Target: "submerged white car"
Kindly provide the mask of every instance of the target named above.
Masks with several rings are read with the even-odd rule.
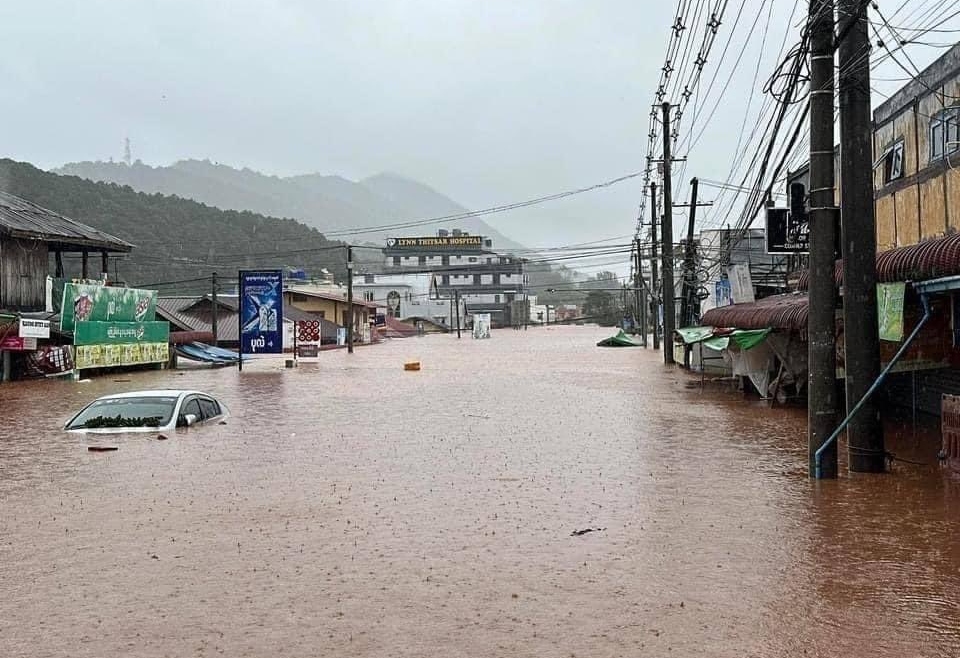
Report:
[[[71,419],[64,427],[67,432],[109,434],[116,433],[169,431],[179,427],[189,427],[197,424],[214,423],[225,418],[228,414],[226,407],[211,395],[199,391],[185,390],[145,390],[109,395],[94,400]]]

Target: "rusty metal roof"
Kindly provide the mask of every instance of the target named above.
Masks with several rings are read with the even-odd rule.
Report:
[[[876,260],[877,281],[881,283],[904,281],[920,281],[960,274],[960,233],[958,233],[882,252],[877,255]],[[837,285],[842,285],[842,260],[837,260],[835,267],[834,279]],[[805,271],[799,276],[798,289],[807,290],[809,282],[809,271]]]
[[[129,252],[134,245],[94,228],[16,196],[0,190],[0,234],[8,235],[13,238],[36,240],[55,244],[66,250],[81,250],[85,248],[99,251],[122,252]]]
[[[205,295],[201,297],[160,297],[157,301],[157,315],[186,331],[211,333],[213,305],[209,296]],[[239,338],[239,317],[236,298],[226,298],[218,297],[218,339],[223,342],[237,342]],[[338,325],[321,317],[317,314],[301,310],[286,304],[283,310],[284,321],[320,320],[321,334],[324,338],[336,338]]]
[[[745,303],[719,307],[708,310],[701,319],[701,324],[705,326],[745,329],[760,329],[769,328],[799,332],[803,337],[806,333],[808,313],[808,296],[804,293],[789,293],[763,298],[752,303]]]

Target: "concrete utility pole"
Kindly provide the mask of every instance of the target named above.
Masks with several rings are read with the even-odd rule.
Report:
[[[694,300],[696,292],[696,251],[694,245],[694,237],[697,206],[712,205],[710,204],[698,204],[698,180],[695,176],[691,181],[691,200],[689,206],[689,216],[684,254],[684,274],[681,303],[681,322],[685,327],[694,324]]]
[[[647,337],[646,333],[647,329],[646,320],[645,295],[643,293],[642,263],[641,252],[641,241],[636,237],[634,246],[635,266],[635,297],[636,317],[642,345],[647,348]]]
[[[353,327],[353,285],[352,281],[353,273],[352,247],[347,245],[347,260],[346,264],[347,272],[347,300],[346,325],[348,354],[352,354],[354,350]]]
[[[213,337],[213,346],[218,346],[218,276],[215,271],[212,275],[211,301],[212,303],[211,326]]]
[[[839,44],[839,92],[841,155],[841,205],[843,276],[843,304],[846,388],[846,407],[848,414],[862,398],[879,375],[880,369],[876,282],[876,235],[872,172],[872,133],[869,43],[866,4],[856,0],[838,0],[839,23],[849,27]],[[868,399],[847,426],[849,469],[855,472],[884,472],[886,463],[883,428],[878,405]]]
[[[833,104],[834,84],[833,31],[834,25],[833,0],[810,0],[808,23],[810,38],[810,158],[809,223],[810,229],[808,343],[808,449],[810,476],[816,476],[815,453],[836,428],[838,404],[836,378],[835,322],[836,292],[834,279],[837,211],[834,205],[834,123]],[[837,451],[835,441],[822,455],[820,477],[831,478],[837,476]]]
[[[459,290],[455,290],[456,319],[457,329],[457,336],[459,340],[461,337],[461,324],[460,307]]]
[[[651,202],[651,291],[653,296],[654,310],[652,322],[653,328],[653,349],[658,350],[660,346],[659,341],[659,314],[660,305],[657,293],[658,285],[658,272],[657,249],[658,240],[657,227],[657,214],[656,191],[657,187],[655,182],[650,182]]]
[[[671,104],[665,101],[662,105],[663,139],[663,195],[664,211],[661,229],[662,251],[662,300],[664,320],[663,353],[665,365],[674,364],[673,343],[673,335],[675,327],[675,299],[672,218],[671,144],[670,123]]]

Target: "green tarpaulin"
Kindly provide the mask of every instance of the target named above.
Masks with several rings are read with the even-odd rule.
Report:
[[[714,328],[709,326],[695,326],[678,329],[675,331],[681,338],[685,344],[693,344],[711,338],[714,334]]]
[[[605,347],[622,347],[641,346],[641,344],[636,342],[621,330],[616,335],[598,342],[596,346]]]
[[[731,340],[742,350],[748,350],[758,345],[764,341],[772,329],[768,328],[756,330],[736,330],[729,334],[724,336],[716,336],[703,341],[704,346],[715,351],[721,351],[728,348]]]

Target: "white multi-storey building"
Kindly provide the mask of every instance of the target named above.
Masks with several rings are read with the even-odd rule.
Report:
[[[390,238],[384,251],[386,271],[393,273],[429,273],[434,275],[439,297],[444,299],[463,300],[468,314],[489,312],[493,324],[499,326],[526,322],[526,317],[513,317],[513,303],[525,298],[527,282],[522,259],[515,256],[496,253],[489,238],[471,235],[456,229],[449,231],[441,229],[436,236]]]

